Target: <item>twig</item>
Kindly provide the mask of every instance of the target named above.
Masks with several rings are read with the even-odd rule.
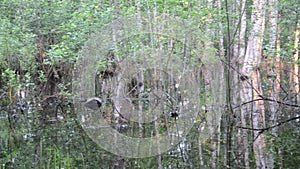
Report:
[[[263,98],[256,99],[246,102],[243,103],[233,108],[234,109],[238,108],[244,105],[254,102],[262,100],[267,101],[273,102],[277,102],[278,104],[282,104],[288,106],[295,107],[299,107],[300,109],[300,105],[293,104],[280,101],[271,99],[270,98],[266,98],[262,97]]]
[[[237,128],[251,130],[255,131],[259,131],[259,133],[263,133],[265,131],[279,126],[294,120],[300,119],[300,116],[295,116],[297,117],[290,118],[286,120],[279,122],[275,125],[264,128],[252,128],[248,127],[236,126]]]

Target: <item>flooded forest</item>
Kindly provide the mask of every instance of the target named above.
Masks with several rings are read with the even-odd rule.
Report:
[[[188,0],[130,0],[124,1],[92,0],[35,0],[31,1],[17,0],[1,0],[0,6],[0,169],[128,169],[200,169],[204,168],[221,169],[299,169],[300,153],[300,55],[299,51],[300,39],[300,3],[296,0]]]

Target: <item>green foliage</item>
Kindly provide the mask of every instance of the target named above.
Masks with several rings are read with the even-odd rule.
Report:
[[[273,152],[275,155],[275,164],[278,168],[280,161],[282,161],[285,167],[291,168],[295,168],[299,167],[295,165],[299,159],[300,155],[300,154],[298,150],[300,145],[299,138],[300,131],[296,129],[295,128],[295,127],[299,128],[300,127],[298,123],[296,122],[292,122],[289,124],[287,124],[282,127],[279,128],[278,132],[278,136],[274,136],[270,135],[269,137],[272,141],[273,140],[269,151]],[[296,158],[291,158],[291,157],[295,157]]]
[[[19,80],[17,77],[17,74],[16,76],[15,71],[8,69],[6,69],[2,74],[3,81],[5,81],[7,85],[7,86],[11,87],[20,85]]]

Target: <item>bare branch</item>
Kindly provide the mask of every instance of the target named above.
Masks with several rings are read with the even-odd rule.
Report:
[[[262,100],[267,101],[273,102],[277,102],[278,104],[282,104],[287,106],[296,107],[300,108],[300,105],[293,104],[280,101],[268,98],[261,97],[260,99],[256,99],[246,102],[243,103],[233,108],[234,109],[238,108],[244,105],[254,102]]]
[[[290,118],[286,120],[279,122],[275,125],[264,128],[252,128],[248,127],[236,126],[237,128],[251,130],[255,131],[259,131],[260,134],[267,130],[274,128],[289,122],[295,120],[300,119],[300,116],[295,116],[297,117]]]

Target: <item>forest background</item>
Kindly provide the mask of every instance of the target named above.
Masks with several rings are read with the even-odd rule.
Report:
[[[91,1],[87,0],[43,0],[35,1],[13,0],[1,0],[0,5],[0,100],[0,168],[7,168],[247,168],[298,168],[300,159],[300,123],[299,42],[300,26],[299,17],[300,5],[298,0],[243,0],[239,1],[227,0],[192,0],[188,1],[166,0]],[[142,13],[162,13],[187,20],[204,34],[199,35],[199,44],[195,44],[200,56],[194,63],[200,65],[198,70],[201,92],[199,96],[199,112],[201,119],[196,122],[191,132],[183,142],[169,151],[157,156],[138,159],[125,158],[109,153],[90,139],[82,128],[74,110],[72,87],[73,74],[79,52],[90,37],[117,18],[124,16],[138,15]],[[173,49],[174,39],[165,38],[165,44]],[[132,45],[138,45],[138,37],[133,37]],[[204,133],[209,136],[203,140]]]

